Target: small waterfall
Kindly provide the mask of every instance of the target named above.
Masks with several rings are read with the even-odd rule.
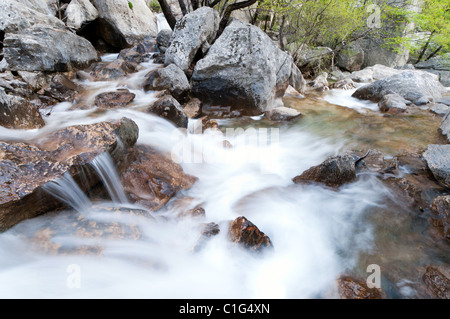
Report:
[[[65,173],[63,177],[47,183],[43,187],[44,190],[53,196],[71,207],[77,211],[80,212],[86,211],[91,205],[91,203],[87,196],[83,192],[69,173]]]
[[[98,174],[106,188],[109,194],[112,201],[116,203],[127,203],[128,201],[124,191],[114,164],[108,152],[104,152],[96,157],[90,164]]]

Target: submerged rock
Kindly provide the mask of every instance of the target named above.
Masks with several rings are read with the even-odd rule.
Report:
[[[260,252],[270,247],[274,247],[269,237],[259,230],[257,226],[244,217],[242,216],[237,218],[232,222],[228,231],[228,237],[231,241],[235,243],[243,246],[248,249],[253,251]]]
[[[150,213],[144,210],[133,208],[100,206],[94,204],[85,211],[79,212],[71,210],[50,212],[34,220],[33,224],[23,223],[16,226],[14,230],[24,234],[34,249],[46,254],[62,256],[73,255],[101,255],[107,247],[105,244],[111,240],[145,240],[145,236],[143,236],[139,223],[143,221],[154,220]],[[99,213],[104,217],[100,219],[92,217]],[[59,240],[64,237],[66,240]]]
[[[429,168],[437,180],[445,186],[450,188],[450,144],[448,145],[429,145],[423,156],[426,161]]]
[[[137,203],[154,211],[159,209],[181,190],[190,188],[196,182],[197,178],[185,174],[181,166],[172,161],[170,157],[157,152],[149,146],[141,145],[137,145],[130,154],[127,161],[128,165],[120,174],[122,183],[125,191],[128,197],[132,202]]]
[[[292,71],[292,57],[280,50],[262,30],[252,25],[244,23],[238,20],[233,20],[225,29],[222,34],[211,47],[205,57],[197,62],[191,79],[192,91],[195,96],[212,105],[229,106],[244,109],[248,114],[258,115],[272,108],[275,98],[282,98],[289,84]]]
[[[366,282],[362,279],[344,275],[340,277],[337,281],[338,287],[338,292],[341,299],[383,299],[383,295],[381,289],[373,288],[369,288]]]
[[[437,230],[440,236],[450,242],[450,195],[446,196],[440,196],[436,198],[433,202],[432,207],[432,211],[435,215],[431,218],[432,220],[432,224]]]
[[[125,151],[136,142],[138,135],[138,127],[134,122],[126,118],[112,122],[104,122],[88,125],[78,125],[65,128],[51,133],[33,143],[0,142],[0,165],[1,169],[0,198],[0,232],[8,229],[21,221],[49,211],[61,205],[59,201],[44,190],[44,185],[69,173],[78,182],[89,170],[88,164],[98,155],[104,152],[109,152],[114,162],[120,162],[125,156]],[[85,191],[97,183],[99,178],[94,174],[88,178],[84,177],[79,186]]]
[[[432,294],[433,297],[440,299],[450,299],[450,279],[441,272],[439,270],[437,267],[429,266],[424,274],[422,278],[427,287],[428,291]]]
[[[356,180],[355,156],[346,154],[329,158],[319,165],[312,167],[293,179],[294,183],[299,184],[320,183],[333,188],[337,188],[345,184]]]
[[[99,30],[100,34],[105,41],[112,46],[118,48],[124,48],[133,46],[143,39],[148,36],[156,37],[158,32],[157,29],[157,22],[155,14],[149,8],[144,0],[132,0],[133,9],[130,7],[127,1],[115,0],[93,0],[92,2],[98,11],[99,15],[100,26]]]

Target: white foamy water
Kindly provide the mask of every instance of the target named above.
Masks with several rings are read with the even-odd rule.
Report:
[[[138,108],[154,100],[154,92],[144,92],[140,86],[146,73],[154,66],[150,62],[145,70],[124,79],[108,83],[83,82],[83,86],[93,90],[94,94],[118,87],[127,87],[136,93],[137,99],[128,109],[110,110],[93,116],[94,110],[71,110],[68,102],[57,105],[46,119],[47,126],[39,130],[15,132],[0,130],[0,137],[12,139],[31,139],[52,130],[76,124],[86,124],[126,117],[133,119],[139,127],[139,144],[147,144],[162,152],[172,152],[173,160],[178,160],[186,173],[196,176],[198,180],[191,189],[180,192],[179,197],[186,196],[192,199],[184,209],[188,209],[200,204],[207,211],[204,219],[187,218],[182,220],[176,217],[182,210],[176,203],[177,198],[160,211],[151,214],[154,218],[132,217],[118,222],[137,225],[142,236],[138,239],[86,239],[79,236],[79,224],[64,224],[63,215],[45,216],[23,222],[0,236],[0,298],[308,298],[331,297],[336,277],[355,266],[359,252],[371,249],[373,237],[372,228],[365,220],[368,209],[382,204],[383,188],[373,176],[366,176],[336,192],[317,186],[293,185],[292,178],[312,166],[320,163],[328,156],[338,154],[341,146],[295,127],[288,127],[272,132],[267,128],[269,140],[261,138],[263,131],[243,131],[227,138],[233,148],[222,148],[223,136],[211,133],[193,134],[177,130],[170,122],[150,114],[141,113]],[[258,256],[232,243],[227,238],[228,222],[239,216],[245,216],[271,239],[274,249]],[[35,248],[37,230],[48,227],[50,221],[56,225],[48,242],[66,247],[101,246],[103,250],[100,256],[84,254],[66,256],[46,254]],[[118,214],[99,211],[83,204],[73,214],[80,214],[91,223],[117,222]],[[123,202],[116,189],[120,189],[112,168],[98,159],[94,165],[108,183],[116,202]],[[192,251],[199,241],[201,224],[211,222],[218,223],[221,232],[207,240],[199,251]],[[61,184],[59,195],[69,192],[66,184]],[[78,202],[77,197],[69,196],[72,201]],[[103,205],[118,206],[104,201]]]
[[[377,103],[375,103],[370,101],[362,100],[352,97],[352,95],[357,89],[346,90],[340,89],[333,89],[325,93],[323,99],[329,103],[345,107],[351,108],[361,113],[367,113],[368,110],[378,112],[380,111]]]

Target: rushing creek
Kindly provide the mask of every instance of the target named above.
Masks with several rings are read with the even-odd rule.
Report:
[[[294,123],[278,125],[259,117],[218,119],[220,129],[234,128],[238,133],[227,137],[233,148],[223,148],[221,137],[211,133],[197,134],[180,132],[167,120],[139,111],[155,99],[155,92],[145,92],[141,86],[148,71],[158,66],[151,63],[143,63],[143,70],[116,81],[91,82],[86,80],[80,83],[87,89],[83,103],[91,104],[97,94],[124,87],[137,95],[128,108],[104,111],[73,109],[70,103],[54,105],[43,129],[26,131],[0,130],[0,138],[4,140],[28,140],[60,128],[78,124],[86,124],[129,117],[139,125],[139,144],[146,144],[164,153],[172,153],[186,173],[199,178],[193,187],[180,193],[161,210],[151,213],[153,218],[134,216],[120,222],[136,224],[143,235],[141,239],[102,239],[92,242],[77,235],[77,225],[70,223],[70,214],[81,214],[90,222],[116,221],[117,216],[98,212],[98,207],[140,208],[129,203],[124,195],[114,167],[107,156],[97,158],[92,165],[103,181],[112,200],[99,202],[80,191],[71,179],[67,178],[49,185],[48,190],[72,207],[73,211],[52,213],[23,222],[0,235],[0,298],[322,298],[335,297],[335,282],[341,274],[351,271],[366,277],[368,264],[379,264],[383,270],[396,274],[392,277],[383,276],[383,287],[388,297],[417,297],[414,269],[429,264],[449,264],[448,256],[423,234],[427,226],[427,219],[407,211],[377,178],[368,174],[335,192],[316,185],[302,186],[293,184],[292,178],[312,166],[320,163],[329,156],[353,149],[360,150],[377,149],[388,155],[404,152],[417,152],[440,139],[437,130],[440,120],[427,113],[401,117],[385,117],[378,112],[375,104],[363,103],[350,97],[351,92],[334,90],[321,96],[303,98],[285,97],[285,104],[302,112],[304,117]],[[226,232],[227,222],[244,215],[270,237],[275,249],[263,254],[252,254],[228,241]],[[50,240],[71,247],[102,246],[101,254],[82,253],[59,255],[44,252],[30,238],[50,221],[61,228]],[[222,230],[198,251],[192,251],[198,240],[200,224],[216,222]],[[177,218],[183,198],[190,198],[187,204],[191,209],[200,203],[207,213],[203,220]],[[269,141],[253,143],[249,135],[267,133]],[[78,281],[70,282],[75,270],[79,273]],[[105,55],[104,60],[114,59],[116,55]]]

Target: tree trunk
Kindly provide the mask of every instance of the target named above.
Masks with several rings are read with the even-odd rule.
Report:
[[[440,46],[432,53],[426,58],[426,62],[427,61],[436,55],[443,47],[442,45]]]
[[[420,62],[422,60],[423,56],[425,53],[433,36],[435,32],[436,31],[432,31],[429,38],[428,39],[416,62],[416,64]]]
[[[286,16],[284,14],[281,19],[281,23],[279,31],[279,42],[281,50],[285,51],[285,47],[283,39],[284,35],[284,28],[286,20]]]
[[[185,3],[185,0],[178,0],[180,7],[181,10],[183,15],[184,16],[188,14],[188,10]]]
[[[158,0],[164,15],[168,23],[172,30],[173,30],[177,21],[169,5],[166,0]]]
[[[232,12],[236,10],[244,8],[252,5],[256,3],[258,0],[247,0],[245,1],[239,2],[228,5],[220,22],[217,37],[221,35],[228,23]]]

